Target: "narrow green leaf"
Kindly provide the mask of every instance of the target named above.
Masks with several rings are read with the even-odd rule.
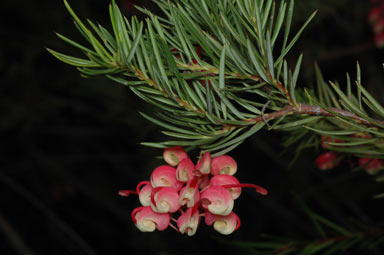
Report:
[[[223,47],[220,59],[219,74],[219,87],[220,89],[224,89],[225,87],[225,65],[226,47],[228,46],[224,45],[224,47]],[[227,119],[227,111],[226,106],[222,100],[221,105],[221,109],[223,114],[223,118],[226,119]]]
[[[61,61],[74,66],[81,67],[99,67],[101,66],[91,61],[83,59],[70,56],[57,52],[51,49],[47,48],[48,51],[54,56]]]
[[[307,20],[296,34],[294,37],[287,46],[283,48],[282,52],[279,57],[275,62],[275,67],[280,64],[280,63],[296,42],[304,30],[307,26],[312,20],[315,16],[317,12],[318,11],[316,11],[312,13],[312,14]]]
[[[145,114],[140,112],[141,115],[146,119],[152,122],[157,125],[167,129],[181,133],[192,135],[199,135],[198,133],[187,130],[172,126],[172,125],[162,122],[149,116]]]
[[[267,60],[268,70],[271,76],[272,80],[276,79],[275,78],[274,62],[273,58],[272,49],[270,38],[270,31],[267,31],[266,34],[266,54]]]
[[[290,84],[290,94],[292,98],[293,102],[296,102],[295,90],[301,66],[303,54],[300,54],[300,56],[296,64],[292,78]]]
[[[254,51],[255,53],[255,50],[251,44],[250,40],[248,38],[247,41],[247,45],[248,53],[254,66],[256,70],[258,75],[260,75],[263,80],[269,84],[271,84],[271,83],[266,74],[265,70],[259,62],[255,56]]]

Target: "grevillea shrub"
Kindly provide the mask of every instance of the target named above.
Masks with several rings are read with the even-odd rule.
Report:
[[[238,229],[240,225],[240,218],[233,212],[234,202],[240,195],[243,187],[254,188],[259,194],[267,195],[267,190],[257,185],[241,183],[234,175],[237,171],[237,163],[233,158],[227,155],[212,158],[209,152],[204,153],[195,165],[185,151],[180,147],[164,149],[163,157],[168,165],[161,165],[153,170],[149,180],[140,182],[134,190],[120,190],[119,195],[126,196],[133,194],[138,195],[141,206],[132,211],[131,216],[134,223],[139,230],[145,232],[162,231],[170,227],[180,233],[191,236],[195,234],[203,217],[206,225],[213,226],[215,230],[222,234],[227,235]]]

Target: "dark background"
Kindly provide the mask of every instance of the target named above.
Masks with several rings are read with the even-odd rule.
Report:
[[[383,211],[378,209],[382,201],[372,199],[373,195],[384,191],[382,184],[377,184],[363,172],[349,172],[355,163],[349,159],[332,172],[322,172],[315,167],[314,160],[321,150],[306,149],[291,169],[287,167],[293,156],[291,147],[287,152],[280,144],[285,134],[262,132],[251,138],[231,153],[239,165],[238,179],[265,186],[271,192],[268,197],[260,197],[251,190],[245,191],[236,203],[235,210],[242,220],[242,227],[231,236],[221,236],[209,227],[201,226],[194,237],[179,235],[171,229],[148,234],[139,232],[130,219],[130,211],[139,204],[135,197],[123,198],[117,195],[118,189],[133,189],[140,180],[148,179],[153,168],[164,163],[156,158],[162,151],[141,146],[140,142],[164,139],[157,127],[140,117],[139,112],[151,113],[153,107],[142,102],[126,88],[104,78],[81,78],[74,68],[58,61],[44,49],[48,47],[68,54],[79,55],[77,51],[59,40],[53,32],[58,32],[78,41],[82,40],[61,0],[21,1],[2,0],[0,7],[0,254],[211,254],[216,251],[239,254],[239,248],[231,245],[232,240],[259,241],[262,234],[276,235],[306,240],[316,239],[318,235],[293,197],[295,193],[318,213],[353,231],[360,231],[350,220],[354,219],[370,226],[377,224]],[[318,15],[290,55],[295,58],[303,50],[305,57],[300,84],[313,86],[313,63],[317,60],[327,80],[345,81],[345,72],[355,73],[356,60],[360,61],[364,77],[364,85],[383,103],[384,91],[382,66],[383,52],[372,44],[372,33],[366,21],[369,5],[366,1],[312,1],[297,1],[294,28],[298,27],[313,10],[320,9]],[[71,6],[82,19],[89,18],[109,28],[108,1],[70,1]],[[120,4],[127,16],[136,12],[128,0],[121,0]],[[148,0],[136,2],[154,9],[153,3]]]

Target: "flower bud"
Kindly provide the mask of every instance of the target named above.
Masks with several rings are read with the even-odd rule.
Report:
[[[193,171],[195,167],[193,163],[189,157],[182,159],[177,167],[176,172],[176,176],[177,180],[183,182],[187,182],[193,178]]]
[[[237,169],[237,164],[235,160],[231,157],[227,155],[223,155],[212,159],[211,166],[211,174],[213,175],[224,174],[233,175],[236,173]]]
[[[200,217],[199,212],[196,208],[189,208],[186,212],[180,215],[177,221],[177,225],[179,229],[180,233],[184,234],[186,232],[188,236],[192,236],[195,234],[198,227],[200,221]]]
[[[150,206],[151,202],[151,193],[153,188],[149,181],[144,187],[139,190],[139,199],[140,203],[144,206]]]
[[[240,183],[236,177],[229,175],[223,174],[219,174],[221,175],[216,175],[211,178],[210,181],[210,185],[217,185],[219,186],[226,185],[230,184],[239,185]],[[237,199],[240,196],[241,192],[241,187],[234,187],[232,188],[228,188],[228,190],[232,195],[233,199]]]
[[[209,152],[205,152],[201,158],[196,165],[196,169],[200,171],[202,175],[203,174],[209,174],[211,170],[211,156]]]
[[[206,209],[210,212],[214,214],[221,215],[225,215],[223,216],[230,214],[233,208],[234,204],[234,200],[231,194],[227,189],[220,186],[211,186],[201,193],[201,199],[202,207]]]
[[[383,168],[383,161],[380,159],[374,158],[376,159],[368,158],[359,158],[359,164],[360,166],[364,166],[365,171],[370,174],[374,174],[378,172],[379,170]]]
[[[162,231],[166,229],[170,223],[170,215],[168,214],[162,214],[154,212],[151,208],[152,207],[146,206],[148,207],[141,207],[137,208],[133,211],[131,215],[134,222],[136,226],[140,231],[145,232],[152,232],[156,229],[160,231]]]
[[[169,147],[171,148],[166,148],[163,153],[163,157],[164,159],[169,165],[173,166],[177,166],[183,159],[188,157],[187,153],[181,148],[183,147]]]
[[[178,190],[182,187],[183,183],[179,182],[176,177],[176,169],[170,166],[164,165],[163,165],[154,169],[151,176],[151,183],[153,187],[172,187]]]
[[[339,163],[338,154],[335,152],[328,152],[321,154],[316,160],[316,165],[319,169],[323,170],[327,170],[331,169],[335,167],[340,164]]]
[[[233,212],[226,216],[219,215],[215,215],[207,211],[205,214],[205,223],[209,226],[213,225],[214,229],[220,233],[226,235],[228,235],[232,233],[240,227],[240,220],[238,216]]]
[[[169,187],[157,187],[152,190],[151,199],[151,207],[153,211],[161,213],[172,213],[177,211],[180,207],[180,198],[178,194],[176,189]]]

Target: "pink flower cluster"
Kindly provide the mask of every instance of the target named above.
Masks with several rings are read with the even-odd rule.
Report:
[[[254,188],[259,194],[267,195],[267,190],[257,185],[251,184],[242,184],[233,176],[237,170],[237,163],[232,157],[225,155],[212,158],[209,152],[205,152],[195,166],[184,150],[180,147],[164,149],[163,158],[170,165],[162,165],[154,169],[149,181],[143,181],[138,184],[136,190],[120,190],[119,195],[126,196],[133,194],[137,194],[142,206],[134,209],[131,215],[133,221],[139,230],[144,232],[163,231],[169,226],[178,232],[191,236],[195,234],[202,218],[208,226],[213,225],[214,229],[220,233],[227,235],[238,229],[240,225],[240,219],[232,210],[234,206],[234,200],[240,196],[242,187]]]
[[[316,160],[316,164],[319,169],[324,170],[329,170],[339,165],[341,160],[338,153],[334,151],[328,151],[318,156]],[[383,160],[376,158],[358,158],[358,165],[364,169],[367,173],[372,175],[377,173],[378,171],[383,170],[384,164]],[[336,139],[329,137],[321,136],[321,145],[323,149],[329,149],[330,147],[328,143],[343,143],[343,140]],[[373,137],[368,134],[358,133],[351,136],[356,137],[370,139]]]

